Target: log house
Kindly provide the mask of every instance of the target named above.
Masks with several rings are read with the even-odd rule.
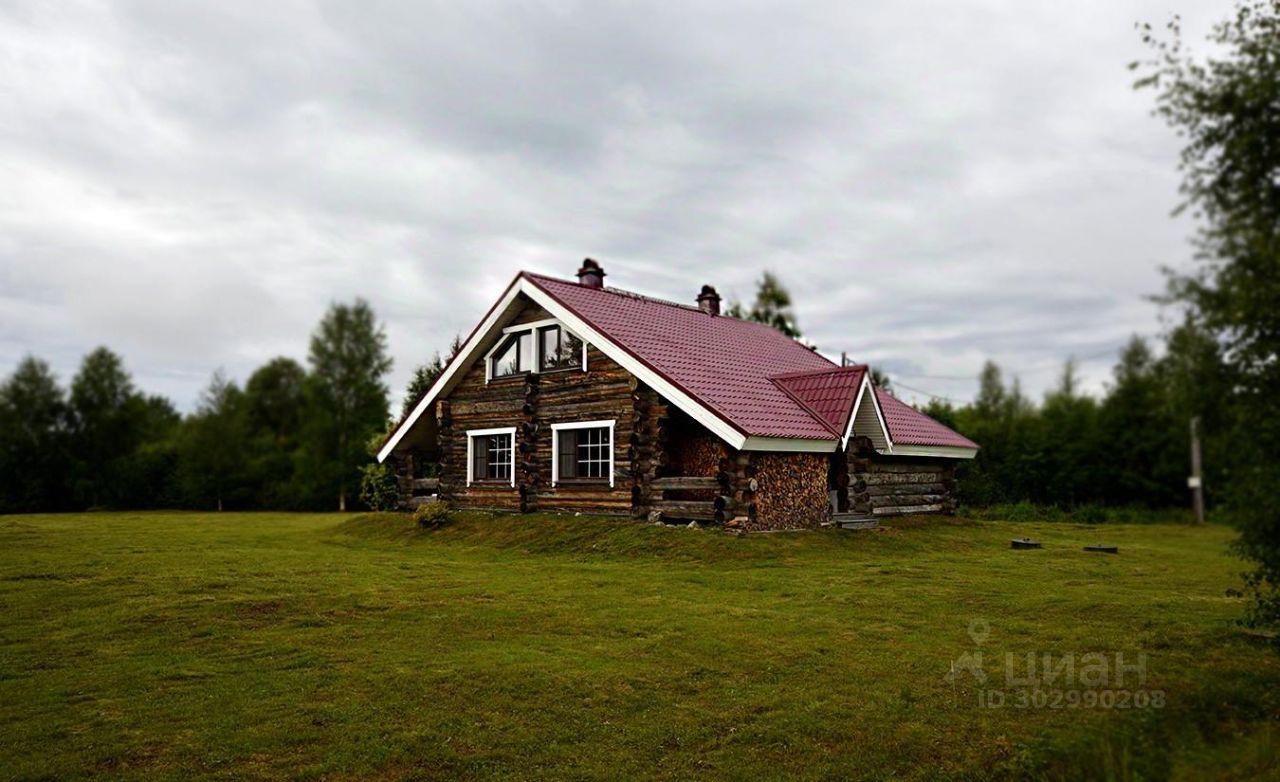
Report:
[[[704,286],[691,307],[604,286],[604,269],[588,258],[579,270],[577,283],[525,272],[515,277],[435,383],[386,440],[377,458],[394,466],[404,504],[419,502],[423,491],[435,491],[454,507],[526,512],[561,511],[717,523],[748,530],[812,528],[833,521],[910,513],[955,513],[955,462],[975,456],[978,445],[873,385],[866,366],[839,366],[802,344],[765,325],[722,316],[715,288]],[[420,477],[433,464],[436,478]]]

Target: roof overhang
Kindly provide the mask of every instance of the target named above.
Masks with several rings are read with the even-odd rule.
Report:
[[[752,436],[746,439],[740,450],[749,451],[794,452],[830,453],[834,451],[839,443],[837,439],[826,440],[816,439]]]
[[[492,333],[504,322],[504,318],[522,294],[546,310],[578,336],[596,348],[734,448],[742,450],[751,438],[663,376],[643,361],[620,347],[594,328],[551,295],[522,274],[515,278],[478,326],[473,331],[461,349],[409,415],[401,423],[383,445],[377,456],[379,462],[385,462],[435,400],[452,389],[475,359],[477,353]],[[825,450],[830,450],[834,442],[825,445]],[[786,438],[760,438],[767,440],[782,440]]]
[[[976,457],[978,449],[972,448],[949,446],[936,446],[895,444],[888,452],[895,456],[911,456],[958,459],[972,459]]]

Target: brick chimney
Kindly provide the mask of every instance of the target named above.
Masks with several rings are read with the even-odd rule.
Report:
[[[590,258],[586,258],[577,273],[579,284],[586,287],[597,288],[603,288],[603,280],[605,273],[598,263],[594,260]]]
[[[697,302],[699,309],[708,314],[717,317],[720,313],[721,298],[714,287],[710,285],[704,285],[700,293],[697,298]]]

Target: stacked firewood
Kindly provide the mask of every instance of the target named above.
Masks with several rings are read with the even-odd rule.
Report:
[[[517,480],[521,512],[537,511],[540,477],[537,459],[537,435],[539,430],[538,407],[540,376],[534,372],[525,376],[524,401],[522,408],[522,420],[518,442],[519,457],[517,465],[518,471]]]
[[[756,477],[756,468],[750,453],[726,449],[726,455],[720,460],[718,475],[721,492],[716,509],[729,529],[739,528],[750,529],[756,527],[758,516],[758,508],[756,502],[756,493],[759,487]]]
[[[796,529],[816,527],[828,519],[827,474],[828,458],[826,454],[804,453],[756,453],[753,460],[757,490],[753,492],[757,510],[751,514],[751,529]]]
[[[451,404],[449,400],[440,400],[436,403],[437,409],[437,440],[440,446],[439,451],[440,476],[439,493],[441,499],[448,501],[453,499],[457,488],[453,479],[455,471],[451,469],[452,462],[453,424]]]

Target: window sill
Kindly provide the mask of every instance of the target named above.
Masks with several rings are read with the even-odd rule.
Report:
[[[580,364],[572,366],[560,367],[549,369],[544,369],[537,372],[529,371],[512,374],[496,376],[491,376],[487,382],[492,383],[504,381],[518,380],[522,381],[530,375],[540,374],[541,375],[546,375],[578,371],[585,374],[586,370],[582,369]]]
[[[486,479],[482,480],[473,480],[470,484],[471,487],[489,488],[499,488],[514,489],[509,479]]]
[[[556,486],[610,486],[610,479],[606,478],[564,478],[557,481]]]

